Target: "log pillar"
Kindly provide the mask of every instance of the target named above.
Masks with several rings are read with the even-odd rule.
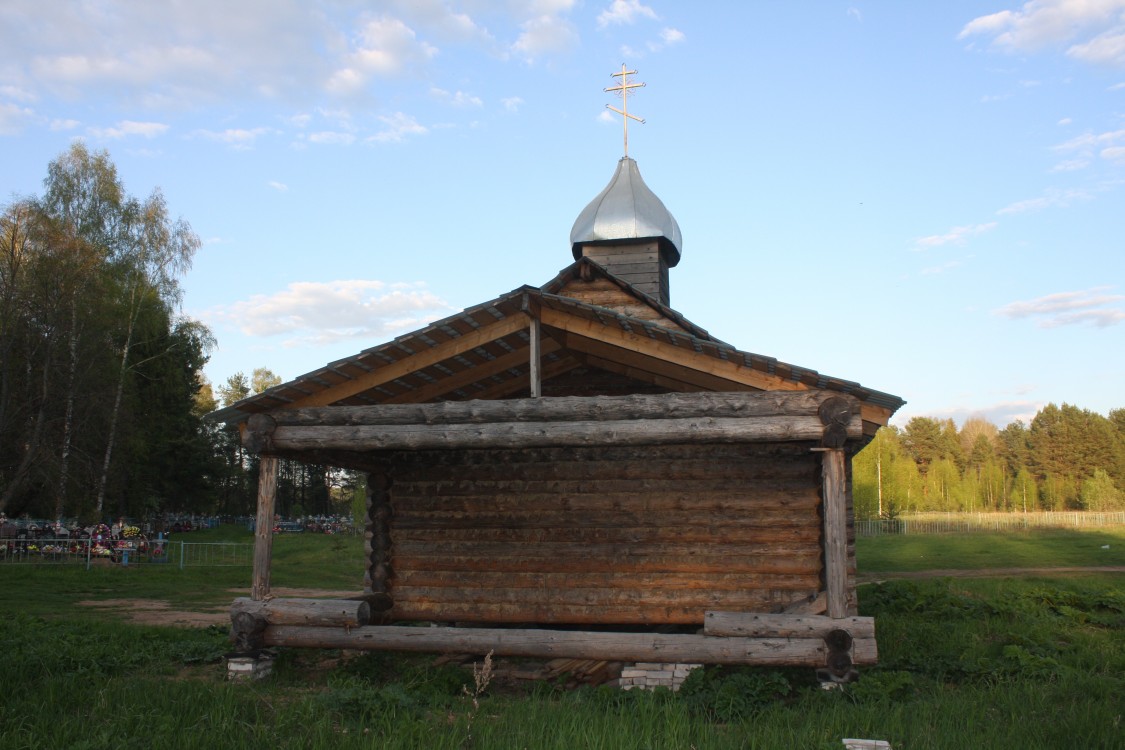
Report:
[[[367,523],[365,531],[365,554],[367,562],[365,574],[365,593],[372,609],[377,612],[384,612],[394,605],[391,595],[391,522],[393,510],[390,500],[391,479],[384,473],[369,473],[367,480]]]
[[[251,591],[251,599],[261,601],[269,595],[270,587],[270,575],[273,535],[272,531],[276,496],[279,459],[271,456],[261,456],[255,532],[255,543],[253,563],[253,575]]]
[[[539,319],[533,316],[530,320],[529,327],[529,366],[530,394],[531,398],[539,398],[541,394],[541,333]]]
[[[843,449],[822,450],[822,476],[824,561],[827,607],[827,615],[832,618],[843,618],[847,616],[847,558],[846,459]]]

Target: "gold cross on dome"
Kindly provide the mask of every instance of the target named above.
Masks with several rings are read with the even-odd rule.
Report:
[[[606,108],[623,115],[624,143],[624,156],[628,158],[628,121],[632,119],[644,124],[645,120],[629,113],[627,105],[628,96],[631,89],[645,87],[646,83],[629,83],[628,75],[636,75],[637,71],[628,69],[623,62],[620,72],[612,74],[613,77],[620,78],[620,83],[616,86],[604,88],[604,92],[618,92],[622,99],[622,110],[607,104]]]

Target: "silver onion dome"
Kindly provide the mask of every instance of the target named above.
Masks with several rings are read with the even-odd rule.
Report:
[[[575,221],[570,234],[574,259],[582,258],[582,245],[593,243],[618,243],[622,241],[652,239],[658,240],[664,257],[669,267],[675,266],[680,260],[682,238],[677,222],[662,202],[643,181],[636,162],[627,156],[619,160],[615,173],[606,188],[586,206]]]

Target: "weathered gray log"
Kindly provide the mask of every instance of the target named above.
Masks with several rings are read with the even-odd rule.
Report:
[[[818,409],[818,416],[824,425],[847,425],[855,412],[854,400],[840,396],[832,396],[821,403]]]
[[[263,456],[260,461],[259,489],[258,493],[251,598],[255,600],[263,600],[269,593],[272,549],[274,510],[276,495],[279,460],[275,457]]]
[[[820,423],[819,408],[826,399],[835,398],[846,403],[854,402],[851,396],[841,396],[819,391],[763,391],[759,392],[706,392],[587,397],[567,397],[455,401],[421,404],[397,404],[362,406],[333,406],[275,410],[270,414],[279,426],[324,425],[391,425],[514,422],[596,421],[675,419],[694,417],[727,417],[814,416]],[[857,415],[859,410],[856,404],[850,410]]]
[[[572,422],[517,422],[481,424],[316,426],[279,426],[273,434],[273,445],[277,450],[342,449],[346,450],[496,448],[521,448],[555,446],[591,446],[650,445],[692,442],[820,441],[825,428],[815,416],[801,417],[717,418],[709,417],[649,420]],[[862,437],[862,421],[856,417],[849,426],[848,435],[854,438]]]
[[[831,618],[844,618],[847,614],[847,540],[846,517],[846,469],[844,452],[840,450],[827,450],[822,455],[822,470],[824,513],[825,586],[827,601],[827,615]]]
[[[549,630],[389,626],[370,626],[345,630],[292,626],[270,626],[264,633],[266,645],[371,650],[467,653],[540,658],[576,658],[609,660],[822,667],[826,665],[828,649],[821,638],[780,639],[711,637],[703,635],[681,634],[621,633]],[[858,648],[854,661],[858,663],[871,650]]]
[[[875,622],[873,617],[849,617],[838,619],[823,616],[712,611],[705,613],[705,634],[711,636],[740,637],[826,637],[835,630],[843,630],[851,634],[854,639],[875,638]]]
[[[239,616],[248,616],[258,619],[264,619],[269,625],[301,625],[327,627],[359,627],[370,623],[372,608],[366,600],[340,599],[277,598],[262,601],[242,597],[234,600],[231,607],[232,619],[237,624]]]
[[[264,647],[263,634],[268,624],[264,618],[245,611],[231,612],[232,627],[229,635],[236,651],[244,653],[256,650]]]
[[[252,415],[248,420],[242,433],[242,442],[247,451],[255,454],[268,453],[273,450],[272,441],[272,435],[277,426],[275,420],[267,414],[261,413]]]

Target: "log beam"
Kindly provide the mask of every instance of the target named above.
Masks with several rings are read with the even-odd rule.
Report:
[[[838,619],[823,616],[713,611],[706,611],[704,634],[711,636],[742,637],[785,637],[789,638],[806,637],[827,637],[832,631],[840,629],[847,631],[856,639],[875,637],[875,621],[873,617],[861,617],[855,616]]]
[[[231,609],[232,622],[239,623],[241,615],[247,615],[254,620],[263,620],[270,625],[302,625],[322,627],[361,627],[371,622],[371,607],[366,600],[337,599],[275,598],[265,601],[241,597],[234,600]]]
[[[539,658],[574,658],[628,661],[648,661],[777,666],[826,666],[829,649],[822,638],[769,638],[711,637],[706,635],[596,632],[520,629],[503,629],[436,627],[370,626],[345,630],[296,626],[269,626],[262,637],[266,645],[371,650],[466,653]],[[856,648],[855,664],[869,663],[871,648]]]
[[[272,443],[277,451],[327,450],[442,449],[502,449],[559,446],[652,445],[692,442],[749,442],[820,441],[825,429],[817,417],[763,417],[751,419],[726,417],[700,417],[679,419],[570,422],[513,422],[488,424],[309,426],[279,426],[272,435]],[[848,433],[858,439],[862,434],[862,423],[857,418]]]
[[[739,417],[814,416],[824,425],[819,415],[822,404],[832,399],[845,398],[821,391],[753,391],[749,392],[704,392],[585,397],[570,396],[539,399],[476,400],[410,404],[385,404],[365,406],[335,406],[282,409],[271,412],[272,421],[280,426],[452,424],[463,423],[584,421],[593,420],[653,420],[695,417]],[[853,420],[846,421],[851,429]]]

